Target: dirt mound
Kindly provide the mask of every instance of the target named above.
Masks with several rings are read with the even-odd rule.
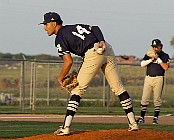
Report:
[[[34,136],[28,137],[14,139],[17,140],[157,140],[161,139],[173,140],[174,138],[174,132],[170,132],[158,131],[147,129],[142,129],[138,131],[136,131],[130,132],[125,129],[114,129],[110,130],[106,130],[88,131],[72,131],[70,136],[57,136],[53,134],[46,134]]]

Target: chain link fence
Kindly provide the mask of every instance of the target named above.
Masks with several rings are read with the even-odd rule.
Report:
[[[0,62],[0,107],[5,106],[18,106],[22,111],[29,110],[36,110],[42,107],[49,107],[66,106],[67,102],[69,98],[69,94],[65,91],[60,89],[60,88],[57,84],[57,76],[61,69],[63,62],[61,61],[57,61],[19,60],[13,60],[1,59]],[[117,104],[119,104],[117,97],[111,92],[107,82],[101,71],[98,71],[98,73],[90,84],[88,88],[83,97],[81,104],[81,106],[93,106],[106,107],[108,108]],[[133,100],[133,101],[139,105],[140,103],[144,81],[145,72],[145,68],[140,67],[140,62],[132,63],[122,63],[118,62],[118,70],[123,83]],[[164,105],[166,102],[166,106],[174,106],[173,101],[174,87],[173,89],[174,79],[173,75],[174,71],[173,63],[171,63],[169,69],[166,73],[163,94],[164,98],[163,99]],[[73,65],[71,70],[78,70],[82,62],[75,61]]]

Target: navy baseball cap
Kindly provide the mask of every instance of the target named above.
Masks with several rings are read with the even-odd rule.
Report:
[[[44,13],[43,22],[39,24],[46,24],[50,22],[59,21],[63,22],[59,14],[58,14],[54,12],[49,12],[45,14]]]
[[[150,46],[154,47],[163,46],[160,40],[159,39],[156,39],[152,40],[152,45]]]

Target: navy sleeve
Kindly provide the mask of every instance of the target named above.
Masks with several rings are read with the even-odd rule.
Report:
[[[66,48],[67,47],[61,44],[57,44],[56,48],[57,48],[58,55],[61,57],[66,54],[69,54],[71,52]]]
[[[170,62],[170,58],[168,54],[166,54],[166,55],[163,59],[164,64],[165,63],[169,63]]]
[[[66,54],[69,54],[70,52],[65,42],[64,42],[62,34],[58,35],[57,34],[55,41],[55,45],[57,49],[58,55],[61,57]]]
[[[159,58],[165,63],[169,63],[170,62],[170,58],[168,54],[163,52],[163,51],[159,54]]]
[[[91,30],[96,37],[97,37],[98,41],[105,41],[104,38],[104,37],[99,27],[97,26],[93,26],[92,25]]]

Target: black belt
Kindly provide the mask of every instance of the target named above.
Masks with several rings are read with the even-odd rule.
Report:
[[[146,76],[152,77],[163,76],[165,75],[148,75]]]

